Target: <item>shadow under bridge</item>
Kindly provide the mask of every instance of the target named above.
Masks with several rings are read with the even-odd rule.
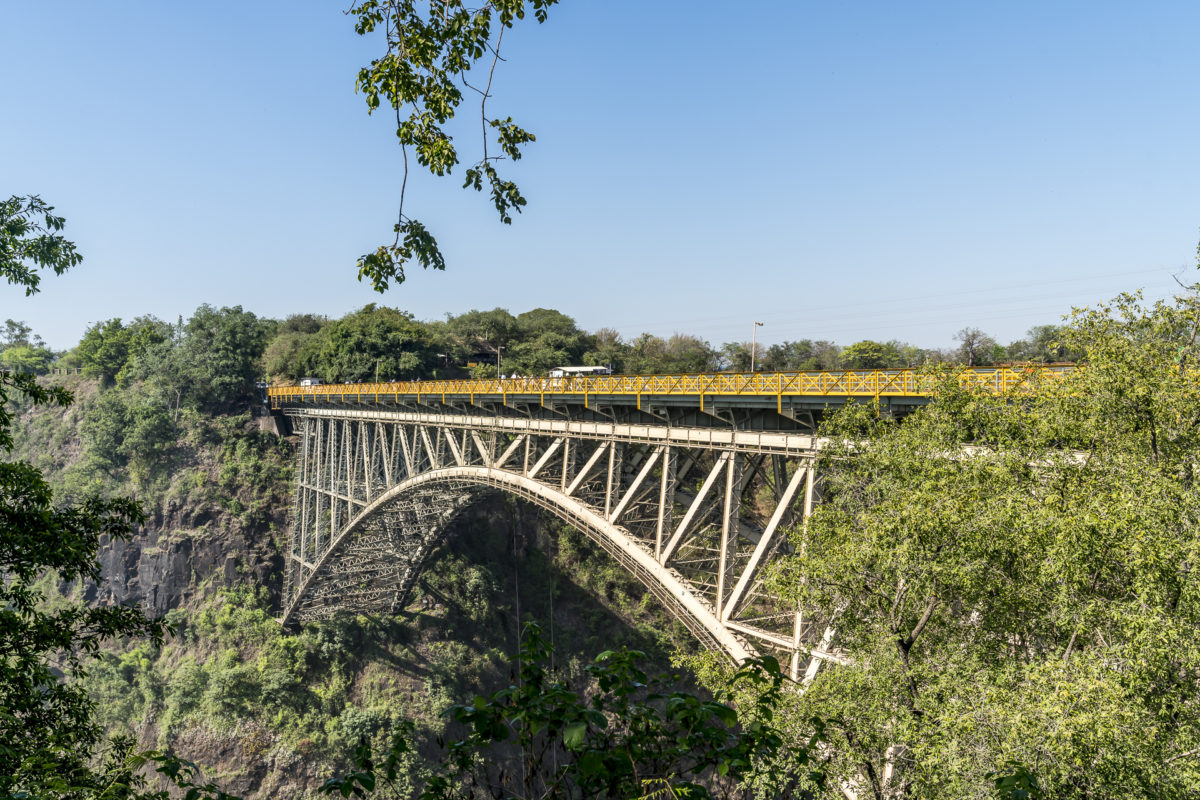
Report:
[[[503,409],[415,405],[406,407],[303,405],[282,408],[298,437],[295,502],[286,565],[283,622],[300,623],[346,610],[378,614],[402,609],[427,560],[456,516],[483,492],[508,492],[555,514],[602,546],[707,646],[736,660],[771,653],[790,666],[793,677],[813,673],[828,654],[830,621],[803,614],[795,604],[772,594],[765,580],[771,564],[793,550],[787,535],[811,510],[817,489],[813,467],[816,443],[811,433],[799,430],[755,430],[611,419],[512,413]]]

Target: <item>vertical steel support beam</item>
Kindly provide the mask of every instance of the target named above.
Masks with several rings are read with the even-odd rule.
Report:
[[[659,496],[654,555],[657,561],[661,558],[664,532],[670,531],[673,525],[674,513],[674,498],[676,478],[676,470],[678,458],[676,449],[667,445],[663,453],[663,463],[661,469],[661,479]]]
[[[799,677],[800,651],[803,623],[803,608],[798,604],[795,614],[791,666],[791,678],[796,681]],[[803,516],[802,531],[806,531],[808,519],[812,512],[815,487],[815,470],[813,464],[810,464],[807,470],[805,497],[803,509]],[[804,555],[806,547],[806,533],[801,540],[801,555]],[[814,658],[810,667],[814,664],[818,665],[818,660]],[[806,677],[806,682],[811,681],[811,677]]]
[[[314,523],[311,541],[310,556],[310,563],[316,563],[320,560],[321,534],[321,527],[325,513],[324,506],[326,497],[324,484],[325,480],[324,469],[326,464],[325,453],[326,428],[329,420],[321,419],[316,419],[317,431],[314,458],[316,468],[315,472],[314,489],[315,498]]]
[[[787,484],[786,467],[784,456],[779,455],[771,456],[773,471],[774,494],[777,502],[780,500]]]
[[[617,451],[623,446],[614,441],[611,445],[609,452],[608,470],[605,497],[605,518],[610,517],[616,496],[620,490],[623,462],[622,453]]]
[[[352,499],[356,497],[357,483],[356,455],[357,457],[356,444],[353,440],[354,436],[353,432],[356,426],[352,420],[346,419],[343,423],[342,429],[343,433],[343,454],[342,463],[346,471],[345,496]],[[348,513],[350,501],[347,499],[347,507]]]
[[[328,494],[329,518],[329,526],[323,546],[323,550],[328,549],[339,528],[339,518],[340,506],[337,498],[340,475],[340,461],[338,454],[340,442],[338,438],[341,428],[337,420],[331,420],[328,433],[327,462],[327,468],[326,473],[328,482],[325,490]]]
[[[380,448],[380,456],[382,460],[382,472],[384,483],[383,491],[385,491],[393,484],[391,459],[392,459],[392,448],[389,444],[388,439],[388,430],[394,426],[386,425],[381,422],[376,422],[376,439]]]
[[[397,436],[401,445],[401,452],[406,472],[405,479],[413,477],[416,472],[414,455],[412,451],[415,447],[416,438],[414,430],[413,442],[410,446],[407,430],[403,424],[397,423],[395,427]]]
[[[373,495],[372,475],[373,469],[373,441],[369,432],[371,428],[370,424],[361,420],[358,429],[358,446],[362,456],[364,499],[366,505],[371,502]]]
[[[576,448],[573,444],[569,436],[563,439],[562,471],[561,471],[560,490],[565,493],[568,486],[569,474],[571,468],[573,452]]]
[[[298,480],[297,501],[299,505],[296,522],[297,528],[293,533],[293,546],[292,551],[302,559],[304,558],[304,547],[308,532],[311,492],[309,488],[311,451],[313,435],[311,418],[303,417],[301,425],[302,432],[300,468],[298,472]]]
[[[734,561],[729,552],[731,545],[736,548],[736,530],[740,500],[740,471],[742,456],[735,451],[727,461],[718,571],[715,607],[719,615],[724,604],[727,575]]]

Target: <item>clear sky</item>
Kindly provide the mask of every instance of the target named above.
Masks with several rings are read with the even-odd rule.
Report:
[[[925,346],[949,346],[957,329],[976,325],[1005,343],[1069,310],[1140,286],[1155,298],[1171,293],[1174,273],[1194,268],[1200,211],[1200,2],[1172,2],[725,2],[653,0],[563,0],[546,24],[508,35],[491,110],[514,117],[539,137],[510,173],[530,200],[511,228],[500,224],[485,197],[461,191],[461,177],[410,180],[408,209],[434,229],[448,258],[446,273],[412,272],[407,283],[380,297],[355,279],[354,259],[387,239],[399,196],[400,154],[387,119],[368,117],[353,78],[382,44],[355,36],[343,1],[169,2],[0,0],[0,195],[39,193],[65,216],[86,261],[32,298],[0,284],[0,316],[26,320],[54,347],[70,347],[91,321],[149,313],[171,321],[202,303],[242,306],[269,317],[309,311],[333,316],[378,301],[430,320],[474,308],[558,308],[587,328],[614,327],[623,334],[693,332],[715,343],[749,339],[752,321],[763,321],[759,340],[894,338]],[[465,158],[477,153],[478,118],[471,111],[457,140]]]

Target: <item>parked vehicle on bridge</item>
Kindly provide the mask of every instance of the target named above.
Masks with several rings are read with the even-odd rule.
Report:
[[[322,384],[322,380],[314,377],[305,377],[300,380],[299,385],[303,387],[317,386]]]
[[[574,377],[586,377],[612,374],[612,370],[606,366],[564,366],[551,369],[547,376],[551,378]]]

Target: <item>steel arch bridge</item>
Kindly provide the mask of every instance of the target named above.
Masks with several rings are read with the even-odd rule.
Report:
[[[283,623],[320,619],[340,610],[376,612],[399,610],[453,519],[482,494],[505,491],[555,514],[602,546],[705,644],[737,661],[767,652],[790,664],[792,676],[811,678],[823,660],[836,659],[831,623],[769,593],[763,580],[770,563],[793,550],[786,533],[806,517],[817,500],[815,418],[828,404],[871,398],[899,413],[928,397],[911,371],[876,372],[456,381],[272,388],[268,393],[272,410],[285,414],[298,437],[295,499],[286,562]],[[1018,385],[1029,373],[1015,370],[974,370],[963,379],[1004,391]]]

